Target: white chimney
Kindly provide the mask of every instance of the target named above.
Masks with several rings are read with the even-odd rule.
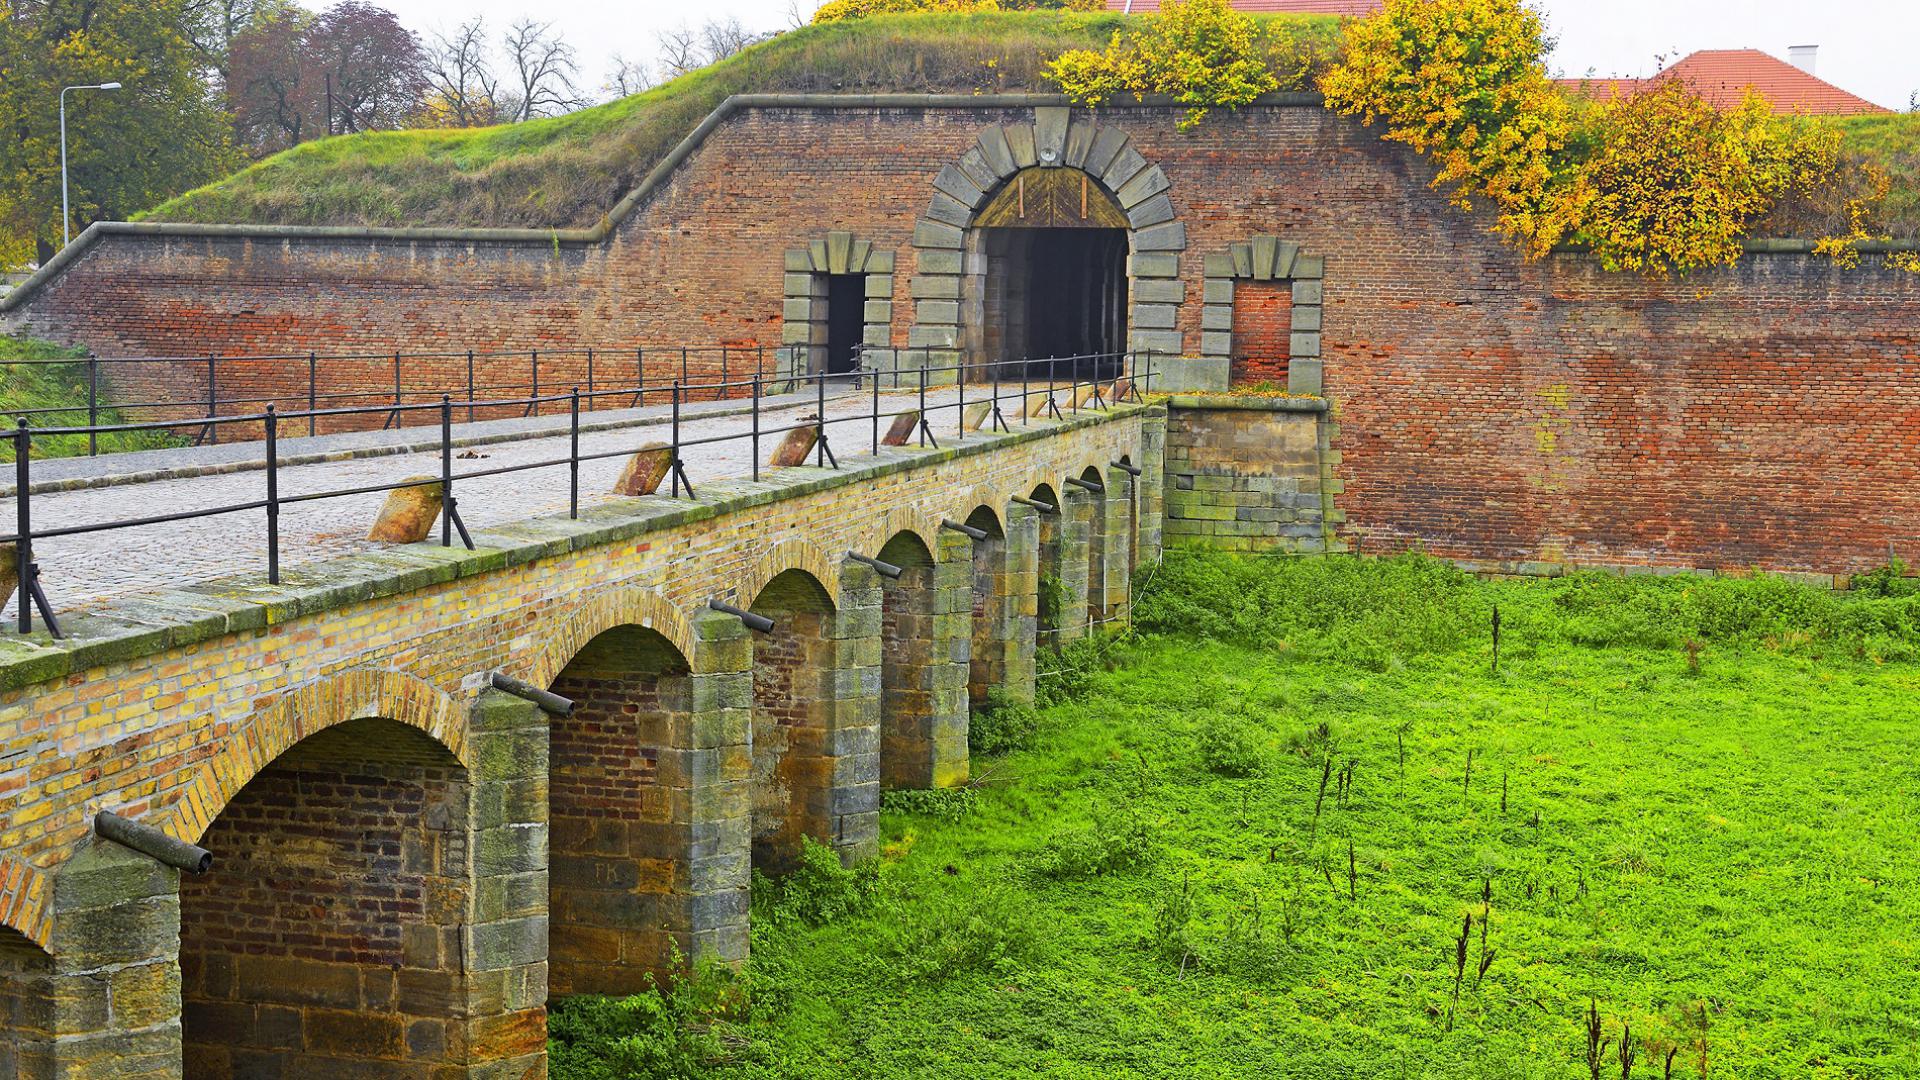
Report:
[[[1810,75],[1815,74],[1818,45],[1797,45],[1790,47],[1789,54],[1790,62],[1796,67]]]

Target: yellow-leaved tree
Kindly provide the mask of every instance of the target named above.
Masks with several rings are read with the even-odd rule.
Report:
[[[1534,257],[1543,254],[1562,238],[1565,222],[1555,209],[1555,189],[1571,165],[1566,152],[1572,132],[1572,106],[1546,76],[1547,48],[1539,15],[1516,0],[1389,0],[1381,13],[1348,26],[1346,58],[1320,81],[1328,107],[1385,126],[1384,136],[1429,155],[1440,170],[1433,183],[1465,210],[1484,200],[1496,211],[1496,229]]]
[[[1841,136],[1833,125],[1799,117],[1776,117],[1766,99],[1750,93],[1738,107],[1723,112],[1677,78],[1661,78],[1635,94],[1603,104],[1594,116],[1592,149],[1574,175],[1562,201],[1562,216],[1574,238],[1590,245],[1605,266],[1662,278],[1739,258],[1750,226],[1784,197],[1811,198],[1834,176]]]
[[[1179,126],[1184,130],[1198,124],[1212,107],[1236,108],[1281,87],[1269,58],[1282,53],[1278,42],[1270,42],[1252,18],[1233,9],[1225,0],[1169,0],[1158,13],[1141,18],[1138,26],[1115,32],[1105,51],[1068,50],[1049,64],[1043,73],[1075,101],[1094,107],[1127,92],[1139,99],[1161,94],[1189,108]]]

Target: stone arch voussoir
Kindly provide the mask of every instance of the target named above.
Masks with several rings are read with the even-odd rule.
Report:
[[[1127,267],[1130,285],[1129,346],[1133,351],[1178,356],[1183,348],[1176,318],[1185,293],[1179,279],[1179,257],[1187,246],[1185,225],[1177,219],[1167,174],[1133,147],[1127,134],[1116,126],[1097,124],[1091,113],[1062,106],[1035,107],[1033,120],[992,125],[980,131],[975,144],[937,172],[927,209],[917,221],[912,242],[917,257],[910,289],[916,305],[908,339],[909,349],[922,350],[931,367],[957,363],[963,347],[962,265],[968,227],[1005,181],[1026,168],[1075,168],[1087,173],[1113,197],[1127,217],[1130,255]]]
[[[25,937],[43,950],[50,949],[51,925],[51,878],[32,864],[13,857],[0,858],[0,923]]]
[[[674,605],[657,591],[633,585],[614,585],[598,591],[576,605],[546,631],[544,643],[525,679],[536,686],[550,687],[580,650],[602,633],[621,626],[632,625],[652,630],[674,646],[691,666],[696,660],[695,637],[689,619]]]
[[[467,748],[467,708],[450,695],[412,675],[388,669],[356,668],[291,688],[258,712],[225,742],[222,750],[202,767],[161,828],[188,842],[198,840],[225,806],[255,776],[286,751],[310,735],[350,720],[379,717],[412,727],[434,739],[466,767],[472,767]]]
[[[839,559],[829,559],[817,545],[800,537],[788,537],[755,557],[735,592],[736,603],[743,607],[750,606],[769,582],[787,570],[802,570],[814,577],[831,599],[840,596]]]
[[[940,519],[911,505],[896,505],[888,510],[863,532],[860,554],[874,555],[897,534],[904,532],[913,534],[924,544],[928,552],[937,553],[940,527]]]

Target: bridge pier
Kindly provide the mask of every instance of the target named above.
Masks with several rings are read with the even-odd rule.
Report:
[[[883,595],[882,644],[883,683],[880,746],[881,783],[884,788],[923,788],[949,786],[965,782],[969,771],[967,682],[970,670],[972,597],[972,540],[961,534],[943,529],[937,537],[932,554],[913,532],[898,533],[882,550],[880,558],[904,569],[898,580],[881,579]]]
[[[762,588],[749,609],[774,621],[773,631],[752,638],[752,866],[775,874],[792,869],[805,836],[831,846],[848,862],[877,852],[878,822],[882,591],[876,571],[847,559],[840,570],[840,595],[835,602],[817,576],[800,569],[783,570]]]
[[[1094,495],[1078,487],[1062,486],[1056,515],[1050,515],[1057,539],[1051,545],[1047,542],[1044,522],[1040,550],[1043,575],[1050,575],[1055,583],[1051,597],[1042,595],[1043,607],[1051,601],[1055,612],[1050,627],[1043,617],[1042,643],[1056,649],[1087,636],[1090,611],[1089,591],[1091,582],[1095,538]]]
[[[20,1025],[45,1038],[21,1045],[22,1080],[108,1080],[125,1076],[169,1080],[179,1076],[182,1051],[179,872],[111,842],[91,838],[55,879],[50,954],[32,981],[44,993],[33,1016]]]
[[[1012,503],[1003,509],[1004,519],[989,513],[976,513],[969,523],[990,533],[987,539],[973,544],[972,645],[970,656],[969,695],[973,703],[984,702],[988,689],[998,686],[1017,701],[1033,701],[1038,604],[1039,514],[1034,508]]]
[[[1131,617],[1131,577],[1135,567],[1134,546],[1136,499],[1134,477],[1122,469],[1109,467],[1104,477],[1105,495],[1095,497],[1096,533],[1101,539],[1094,553],[1099,560],[1093,571],[1093,578],[1098,587],[1098,604],[1092,604],[1092,618],[1110,632],[1129,626]]]

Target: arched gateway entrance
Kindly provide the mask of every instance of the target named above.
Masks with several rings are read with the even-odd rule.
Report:
[[[916,303],[909,343],[937,368],[964,362],[980,367],[1000,360],[1150,351],[1177,356],[1183,348],[1176,318],[1184,296],[1177,257],[1187,247],[1184,226],[1175,219],[1167,175],[1133,147],[1124,133],[1060,106],[1034,108],[1031,122],[1017,120],[986,127],[972,146],[935,176],[933,199],[914,230],[915,272],[909,291]],[[1080,378],[1116,373],[1117,359],[1078,372]]]

